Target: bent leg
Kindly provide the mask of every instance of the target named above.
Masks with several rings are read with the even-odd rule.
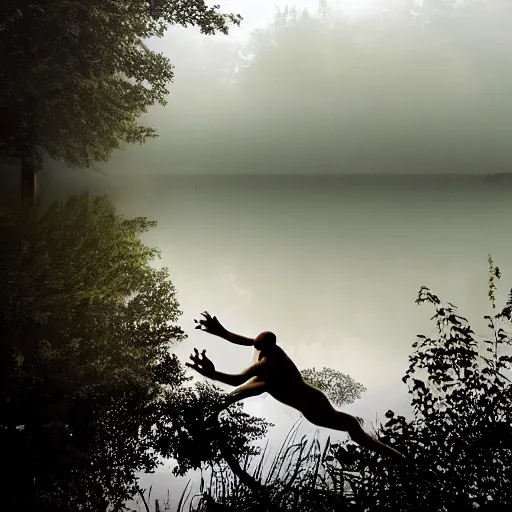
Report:
[[[328,399],[321,393],[322,397],[317,396],[315,400],[308,401],[308,405],[302,412],[305,418],[312,423],[318,426],[335,430],[347,432],[352,440],[361,446],[383,455],[389,456],[395,460],[403,461],[404,457],[400,452],[376,439],[364,431],[358,420],[352,415],[334,409]]]
[[[371,450],[382,455],[388,456],[395,460],[400,460],[401,462],[404,458],[402,454],[393,448],[383,443],[365,432],[358,420],[349,414],[334,410],[335,415],[333,424],[337,426],[337,430],[342,430],[347,431],[351,439],[363,447]]]
[[[265,382],[260,380],[256,377],[253,377],[245,383],[237,388],[227,395],[223,404],[223,409],[228,407],[233,404],[244,399],[259,395],[267,391]]]

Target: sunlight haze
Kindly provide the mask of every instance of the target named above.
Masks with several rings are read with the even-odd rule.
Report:
[[[153,107],[144,120],[159,131],[159,137],[140,147],[128,147],[101,168],[112,174],[413,174],[433,173],[478,174],[506,172],[512,162],[512,149],[507,137],[512,127],[512,111],[505,92],[512,78],[508,63],[512,40],[505,20],[512,15],[512,4],[496,0],[484,3],[473,1],[471,9],[445,7],[439,11],[423,7],[416,1],[338,2],[325,9],[314,2],[300,2],[284,16],[275,13],[286,11],[286,3],[227,2],[222,9],[239,11],[246,17],[239,28],[233,28],[232,35],[200,36],[197,31],[173,27],[162,40],[152,41],[151,47],[163,52],[175,64],[175,76],[167,107]]]
[[[343,409],[362,418],[370,429],[389,409],[410,416],[410,395],[402,380],[417,334],[435,335],[431,307],[414,304],[421,286],[426,285],[443,300],[456,304],[480,337],[488,334],[483,316],[491,312],[488,296],[488,253],[504,273],[496,297],[503,303],[512,285],[512,200],[512,65],[512,0],[469,0],[453,7],[416,0],[352,0],[323,3],[313,1],[219,0],[222,11],[240,13],[244,19],[229,35],[202,36],[195,28],[171,27],[164,37],[147,43],[173,61],[175,75],[166,106],[154,106],[142,120],[157,129],[160,137],[119,149],[108,162],[97,165],[101,173],[72,170],[57,162],[47,162],[41,176],[41,200],[44,205],[82,191],[108,195],[120,213],[129,218],[140,216],[159,222],[142,240],[162,253],[157,265],[168,266],[183,315],[178,322],[189,338],[172,348],[184,364],[194,347],[206,350],[220,372],[237,373],[254,361],[253,348],[237,346],[194,329],[194,320],[206,309],[233,332],[252,337],[265,330],[276,332],[278,342],[301,369],[329,367],[349,375],[367,388],[361,399]],[[275,423],[267,438],[272,449],[277,448],[300,414],[265,395],[246,400],[245,411]],[[154,493],[162,498],[168,488],[179,495],[187,479],[174,479],[167,470],[142,477],[142,486],[155,483]],[[0,195],[19,195],[19,170],[6,171]],[[345,439],[347,434],[321,429],[321,438]],[[311,434],[317,429],[303,419],[300,432]]]

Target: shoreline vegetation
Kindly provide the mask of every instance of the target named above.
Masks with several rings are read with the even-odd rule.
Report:
[[[394,442],[413,462],[403,466],[396,466],[378,456],[347,442],[331,443],[330,438],[322,446],[316,434],[311,438],[296,439],[298,422],[292,427],[269,466],[266,451],[238,460],[223,450],[225,463],[210,467],[208,480],[202,476],[199,492],[191,497],[192,489],[188,483],[181,497],[178,510],[202,511],[270,511],[332,512],[343,510],[362,512],[385,511],[470,511],[503,512],[512,506],[512,494],[509,469],[512,465],[512,403],[510,382],[512,357],[512,289],[504,307],[493,315],[486,315],[491,334],[480,349],[468,322],[451,303],[444,303],[425,286],[418,293],[417,304],[430,303],[436,310],[434,317],[439,337],[429,338],[420,334],[409,359],[410,366],[402,380],[408,385],[415,414],[411,420],[390,411],[386,413],[387,422],[373,428],[381,439]],[[496,311],[496,282],[502,274],[489,256],[489,299],[492,310]]]
[[[0,54],[0,174],[0,439],[5,470],[2,506],[8,512],[121,512],[135,495],[144,512],[163,512],[139,486],[139,474],[151,474],[165,459],[177,462],[171,474],[179,477],[198,469],[207,474],[194,498],[189,484],[176,505],[181,512],[401,512],[510,511],[512,507],[512,293],[498,306],[494,292],[502,273],[489,256],[487,336],[481,340],[457,308],[423,285],[415,303],[431,307],[436,334],[415,338],[403,382],[407,386],[414,413],[410,419],[387,410],[384,422],[374,426],[377,438],[408,456],[407,465],[397,465],[350,442],[320,444],[317,436],[297,439],[293,428],[267,467],[267,450],[254,445],[267,437],[269,422],[245,413],[240,403],[212,422],[224,391],[210,383],[192,382],[171,346],[188,337],[180,326],[182,313],[169,268],[159,265],[160,250],[142,241],[157,224],[144,216],[149,211],[178,225],[180,217],[166,208],[182,195],[183,217],[193,212],[194,243],[180,253],[194,269],[216,264],[212,245],[273,243],[291,224],[302,256],[303,238],[319,231],[316,224],[304,225],[312,211],[305,200],[322,198],[321,215],[339,230],[332,206],[357,204],[359,220],[370,212],[384,224],[403,216],[409,223],[392,258],[400,274],[411,259],[409,236],[420,232],[407,210],[412,206],[432,233],[455,212],[465,220],[464,235],[471,243],[448,266],[463,274],[465,261],[484,247],[499,252],[491,238],[475,238],[498,230],[506,237],[511,174],[510,116],[507,3],[486,11],[482,2],[424,0],[378,16],[377,25],[348,23],[331,11],[328,1],[319,0],[316,13],[291,7],[280,10],[243,45],[203,54],[171,28],[193,27],[202,36],[227,35],[243,18],[202,0],[50,2],[4,2],[0,11],[3,50]],[[442,232],[442,239],[426,239],[419,249],[434,267],[457,241],[457,228]],[[260,201],[251,207],[270,216],[261,217],[262,235],[251,239],[240,213],[250,211],[249,193]],[[284,229],[271,216],[292,198],[306,216],[288,215]],[[305,282],[306,272],[297,266],[297,299],[320,293]],[[181,232],[164,228],[158,243],[176,249]],[[222,238],[215,229],[226,219],[244,230]],[[281,275],[294,265],[286,252],[273,251]],[[382,246],[351,244],[360,259],[361,248],[377,260]],[[324,244],[318,250],[335,260],[346,247]],[[170,35],[169,56],[146,43],[159,40]],[[197,208],[209,195],[219,210]],[[358,170],[358,174],[310,173],[319,170]],[[150,174],[149,169],[178,169],[182,174]],[[374,311],[391,298],[382,294],[371,306]],[[481,174],[445,173],[444,169],[477,170]],[[369,223],[362,221],[349,230],[358,233]],[[380,215],[380,202],[394,205]],[[384,169],[403,173],[364,173]],[[430,206],[444,215],[433,219]],[[380,240],[388,235],[377,225]],[[204,255],[192,264],[192,253]],[[130,219],[120,213],[123,202]],[[120,174],[102,172],[102,165]],[[439,261],[429,254],[435,246]]]
[[[417,512],[471,510],[497,511],[512,506],[511,474],[512,460],[512,289],[502,304],[496,304],[496,289],[502,273],[489,256],[487,333],[484,338],[476,334],[454,304],[443,301],[425,285],[420,288],[415,303],[433,308],[434,336],[417,335],[402,382],[407,385],[414,413],[410,419],[387,410],[385,423],[374,426],[378,438],[408,456],[407,465],[393,465],[386,459],[349,442],[320,444],[317,438],[296,440],[291,431],[266,472],[264,466],[265,451],[253,445],[267,436],[269,423],[245,413],[240,403],[231,406],[218,422],[209,422],[223,391],[207,383],[190,384],[180,361],[169,353],[169,339],[178,342],[187,337],[176,322],[181,314],[168,268],[156,269],[150,263],[159,257],[159,250],[144,245],[139,237],[156,224],[144,218],[124,219],[107,199],[83,195],[54,205],[44,212],[22,209],[3,218],[5,285],[2,290],[2,397],[5,413],[1,432],[6,451],[9,487],[13,489],[11,508],[59,511],[84,510],[120,511],[127,499],[139,491],[137,474],[154,472],[162,457],[178,462],[172,474],[183,476],[196,469],[211,471],[209,483],[201,482],[198,510],[334,512],[342,509],[357,512]],[[23,304],[23,324],[18,319],[18,304]]]

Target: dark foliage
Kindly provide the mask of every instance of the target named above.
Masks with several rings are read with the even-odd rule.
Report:
[[[479,340],[465,319],[451,303],[444,303],[426,287],[421,287],[416,303],[431,303],[435,308],[434,319],[438,337],[419,335],[410,358],[410,365],[403,379],[408,386],[414,413],[410,420],[388,410],[386,423],[378,427],[377,432],[381,440],[394,446],[408,456],[409,462],[400,467],[379,456],[348,443],[327,444],[322,450],[317,440],[293,442],[292,436],[288,438],[269,469],[263,472],[263,456],[256,468],[251,469],[252,459],[244,461],[246,470],[251,472],[265,491],[265,504],[220,465],[212,474],[212,479],[200,498],[198,510],[217,510],[209,507],[212,501],[225,507],[218,510],[277,510],[326,511],[351,510],[360,512],[383,511],[451,511],[466,510],[499,511],[512,509],[512,422],[512,400],[510,380],[512,333],[512,292],[500,312],[486,316],[491,334],[489,338]],[[490,259],[489,295],[491,306],[495,310],[495,280],[501,278],[499,270]]]
[[[239,24],[241,19],[239,15],[219,13],[219,6],[208,7],[203,0],[160,0],[148,2],[137,0],[122,2],[99,0],[84,2],[54,0],[42,2],[12,1],[2,1],[0,8],[0,161],[17,162],[21,160],[37,166],[45,155],[63,161],[72,166],[89,167],[95,162],[107,160],[112,151],[122,143],[141,143],[157,134],[151,127],[139,124],[138,119],[154,103],[164,104],[168,86],[173,78],[173,68],[168,58],[146,46],[150,37],[162,37],[168,25],[197,26],[203,34],[227,33],[230,24]]]
[[[12,212],[1,218],[0,345],[0,437],[5,472],[4,485],[10,491],[2,497],[4,506],[37,511],[106,510],[107,506],[117,509],[136,491],[136,472],[151,471],[158,465],[158,455],[170,455],[177,459],[180,473],[220,459],[214,435],[205,425],[205,417],[218,401],[220,390],[211,386],[188,386],[184,369],[170,348],[186,336],[176,323],[181,313],[168,271],[153,264],[159,252],[144,245],[138,237],[155,224],[142,218],[127,220],[117,214],[108,200],[84,195],[53,205],[45,212],[27,209]],[[232,408],[232,414],[222,425],[221,434],[229,440],[230,448],[236,456],[255,452],[249,441],[265,433],[266,425],[262,421],[248,417],[237,408]]]

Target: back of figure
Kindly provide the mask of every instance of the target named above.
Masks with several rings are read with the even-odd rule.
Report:
[[[258,354],[258,360],[264,360],[261,373],[257,376],[267,384],[267,392],[278,401],[295,408],[299,405],[301,392],[305,384],[297,367],[291,359],[282,348],[276,345],[270,349]]]
[[[204,312],[202,321],[195,320],[198,328],[221,337],[235,344],[249,347],[253,346],[258,351],[258,363],[254,364],[239,374],[231,375],[217,371],[214,364],[206,356],[206,349],[201,353],[195,348],[190,358],[193,364],[185,363],[199,373],[210,378],[237,387],[222,403],[221,410],[243,399],[260,395],[266,391],[276,400],[301,412],[305,419],[317,426],[334,430],[348,432],[353,441],[378,453],[387,455],[400,462],[404,462],[404,456],[397,450],[381,442],[364,431],[357,418],[349,414],[335,409],[322,391],[303,380],[300,372],[294,363],[281,347],[277,346],[276,335],[270,331],[263,331],[254,338],[249,338],[232,333],[225,329],[216,318]]]

